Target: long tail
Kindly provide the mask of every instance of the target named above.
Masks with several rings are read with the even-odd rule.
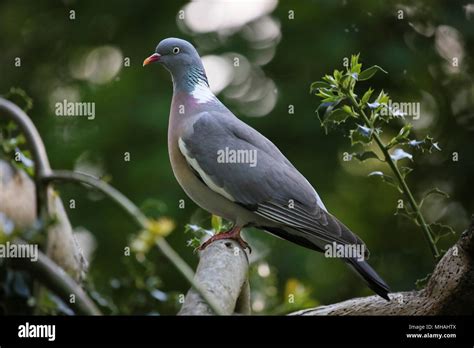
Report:
[[[384,281],[366,261],[359,261],[353,258],[346,259],[346,261],[363,279],[367,283],[368,287],[380,296],[386,300],[390,301],[388,294],[390,290],[388,286]]]
[[[353,258],[344,258],[343,260],[349,264],[362,278],[373,291],[386,300],[391,301],[387,294],[391,291],[388,286],[366,261],[359,261]],[[293,229],[286,229],[271,227],[259,227],[277,236],[310,249],[325,253],[324,252],[324,248],[318,241],[318,237],[305,234],[304,235]],[[342,223],[338,222],[344,228],[345,228],[355,241],[352,243],[363,244],[363,241],[345,227]],[[368,257],[368,250],[365,256]]]

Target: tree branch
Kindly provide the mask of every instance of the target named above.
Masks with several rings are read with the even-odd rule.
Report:
[[[235,312],[243,314],[250,314],[250,298],[249,287],[247,279],[248,267],[249,264],[247,255],[235,241],[231,240],[220,240],[212,243],[200,253],[200,260],[195,277],[195,281],[202,284],[204,292],[214,298],[217,304],[224,314],[230,315]],[[208,306],[194,289],[190,289],[187,294],[179,315],[209,315],[213,313]]]
[[[13,103],[5,99],[0,97],[0,115],[6,115],[7,118],[15,122],[20,128],[26,139],[32,155],[35,166],[35,176],[39,182],[42,176],[51,174],[51,169],[45,148],[42,139],[33,123],[26,113]]]
[[[351,299],[343,302],[294,312],[289,315],[470,315],[474,314],[474,214],[470,226],[462,235],[456,244],[447,251],[436,266],[425,288],[419,291],[410,291],[390,293],[391,302],[387,302],[378,296]],[[205,291],[213,295],[226,314],[239,313],[249,314],[249,303],[247,278],[248,262],[247,258],[235,257],[233,251],[238,245],[228,239],[211,243],[200,255],[200,260],[196,273],[196,280],[203,284]],[[186,297],[179,315],[206,315],[211,314],[210,310],[198,295],[191,288]],[[239,304],[242,300],[247,301],[245,306],[246,310],[239,311]]]
[[[65,171],[54,171],[49,175],[42,179],[47,183],[54,181],[61,181],[86,184],[102,192],[108,197],[112,199],[118,206],[128,213],[130,217],[134,220],[138,227],[145,230],[149,228],[148,218],[125,196],[117,190],[105,182],[89,175],[75,172]],[[195,280],[193,271],[185,262],[171,247],[164,238],[161,238],[155,243],[160,250],[170,261],[201,296],[215,313],[219,315],[225,314],[210,295],[204,290],[200,283]]]
[[[58,195],[53,190],[49,190],[48,195],[48,203],[50,207],[50,213],[54,218],[54,223],[47,226],[48,237],[46,250],[49,257],[58,264],[77,281],[83,281],[87,267],[87,262],[74,236],[72,227],[70,223],[62,202]],[[31,178],[23,171],[16,168],[6,161],[0,160],[0,182],[2,183],[0,191],[0,211],[14,223],[15,227],[19,230],[31,229],[35,225],[36,221],[35,184]]]
[[[43,182],[47,184],[54,181],[58,181],[75,183],[84,184],[90,187],[92,187],[102,192],[113,201],[131,217],[139,227],[146,229],[148,222],[147,218],[135,204],[119,191],[104,181],[87,174],[63,170],[55,170],[42,178]]]
[[[36,218],[29,222],[29,226],[33,225],[37,218],[41,219],[42,223],[46,223],[50,219],[55,218],[59,222],[51,225],[48,229],[47,254],[57,263],[79,281],[83,279],[87,263],[72,233],[72,229],[59,197],[42,181],[43,177],[51,174],[51,169],[44,144],[35,126],[27,114],[12,102],[0,97],[0,117],[12,120],[19,126],[27,141],[27,145],[31,152],[34,163],[34,173],[35,185],[31,185],[31,179],[24,173],[7,168],[7,163],[1,163],[0,174],[4,181],[1,195],[9,196],[9,200],[0,200],[4,202],[0,207],[0,211],[8,210],[12,212],[7,206],[17,200],[19,196],[23,196],[23,203],[27,198],[32,202],[36,202],[32,209],[36,212]],[[18,190],[19,185],[28,190]],[[31,208],[31,203],[25,207]],[[14,211],[12,215],[17,215]]]
[[[462,235],[457,243],[446,252],[435,268],[425,288],[419,291],[413,291],[393,293],[389,295],[392,300],[388,302],[377,296],[372,296],[353,299],[338,303],[299,311],[291,315],[470,315],[474,314],[474,214],[470,226]]]
[[[86,315],[101,315],[101,313],[84,291],[67,273],[46,255],[38,250],[38,257],[37,261],[32,261],[27,258],[12,258],[8,259],[8,263],[15,269],[26,271],[33,277],[61,298],[65,304],[71,307],[76,313]],[[20,244],[27,244],[23,241],[16,240],[15,243]],[[71,301],[71,295],[74,295],[74,301]]]

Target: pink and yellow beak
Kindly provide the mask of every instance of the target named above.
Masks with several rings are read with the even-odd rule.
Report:
[[[160,61],[159,60],[161,56],[161,55],[157,53],[154,53],[144,60],[143,65],[144,66],[145,66],[156,61]]]

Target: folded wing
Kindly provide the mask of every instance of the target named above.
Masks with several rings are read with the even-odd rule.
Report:
[[[214,191],[252,211],[256,214],[282,226],[282,230],[275,234],[306,246],[310,244],[317,250],[321,250],[326,244],[335,242],[339,244],[363,244],[363,242],[338,220],[327,211],[315,190],[309,183],[285,157],[272,142],[234,116],[220,113],[206,113],[201,114],[187,133],[180,140],[180,149],[191,167],[207,186]],[[298,237],[287,235],[288,233],[297,233]]]

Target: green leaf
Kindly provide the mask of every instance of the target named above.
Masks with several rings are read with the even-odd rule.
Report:
[[[387,94],[382,90],[379,94],[379,95],[375,101],[382,105],[387,105],[389,101],[389,95]]]
[[[16,143],[17,145],[21,145],[26,144],[26,139],[24,135],[23,134],[19,134],[16,138]]]
[[[374,91],[372,88],[369,88],[364,94],[361,100],[361,105],[363,106],[367,105],[366,104],[369,100],[371,96]]]
[[[440,195],[446,198],[449,198],[449,194],[443,191],[436,187],[434,187],[424,194],[422,199],[421,200],[419,205],[421,207],[427,198],[432,195]]]
[[[338,124],[344,122],[350,115],[346,113],[341,109],[335,108],[341,103],[342,99],[340,99],[334,102],[325,102],[320,104],[317,109],[316,112],[321,124],[324,128],[327,135],[330,124],[331,125]],[[341,114],[340,111],[344,112],[344,114]],[[338,113],[333,113],[336,112]]]
[[[327,134],[328,128],[329,126],[334,125],[336,126],[340,124],[345,122],[351,115],[346,112],[342,109],[338,108],[328,114],[324,119],[322,123],[322,125],[325,129]]]
[[[433,223],[429,225],[428,226],[434,238],[435,243],[438,243],[439,240],[450,235],[455,235],[456,233],[454,229],[451,226],[439,223]]]
[[[348,105],[344,105],[342,108],[346,113],[353,117],[355,117],[355,114],[352,108]]]
[[[222,218],[218,216],[213,214],[211,218],[211,222],[212,228],[215,232],[216,233],[220,232],[220,231],[222,227]]]
[[[397,136],[399,138],[404,139],[404,140],[408,138],[408,134],[409,135],[412,128],[412,124],[408,123],[404,125]]]
[[[339,81],[339,90],[344,92],[345,93],[350,92],[348,93],[353,93],[355,85],[358,79],[358,73],[354,72],[347,71],[342,77]]]
[[[362,162],[368,159],[376,159],[380,161],[382,161],[377,155],[375,152],[371,151],[363,151],[365,152],[354,153],[353,152],[351,156],[352,156],[358,159],[358,160]]]
[[[404,149],[396,148],[390,155],[391,159],[395,162],[407,158],[411,160],[413,160],[413,155],[410,154],[403,150]]]
[[[349,137],[351,140],[351,144],[354,145],[358,143],[365,145],[370,143],[372,139],[372,135],[373,133],[372,129],[369,128],[364,126],[359,125],[358,124],[356,129],[354,129],[350,130]]]
[[[327,121],[331,121],[337,124],[339,124],[345,122],[347,118],[351,116],[349,113],[348,113],[343,109],[337,109],[333,111],[332,111],[329,116],[324,120]]]
[[[316,110],[316,113],[320,121],[321,125],[323,125],[325,117],[329,114],[338,103],[324,102],[326,103],[321,103]]]
[[[11,121],[7,123],[6,129],[9,133],[10,132],[16,131],[18,128],[18,127],[17,123],[16,123],[12,121]]]
[[[325,88],[321,88],[317,91],[316,95],[324,99],[324,98],[333,97],[337,95],[333,94],[332,90],[330,90]]]
[[[410,173],[414,170],[413,169],[409,167],[404,166],[400,168],[400,172],[401,172],[403,178],[404,178]]]
[[[27,113],[27,112],[33,108],[33,99],[21,88],[15,87],[11,87],[9,91],[5,96],[6,99],[8,99],[21,107],[22,110]],[[26,105],[20,106],[22,102]]]
[[[340,97],[336,95],[332,96],[330,96],[326,98],[323,99],[322,102],[335,102],[340,100]]]
[[[316,94],[316,95],[323,99],[322,102],[334,102],[342,100],[342,97],[336,94],[334,94],[332,90],[324,88],[319,88]]]
[[[359,54],[356,55],[352,55],[351,57],[350,72],[352,74],[360,74],[362,66],[359,62],[358,64]]]
[[[330,89],[331,87],[327,82],[319,81],[315,81],[317,82],[313,82],[310,87],[310,92],[311,94],[315,94],[318,90],[318,89],[323,88]]]
[[[200,238],[194,237],[186,241],[186,246],[191,247],[194,249],[198,248],[201,244]]]
[[[201,238],[206,235],[210,235],[210,236],[214,235],[213,231],[208,230],[198,225],[192,224],[186,224],[185,227],[184,233],[191,233],[200,238]]]
[[[357,64],[351,68],[351,75],[353,76],[355,75],[359,79],[360,74],[362,66],[362,64]]]
[[[427,151],[430,153],[435,149],[439,151],[442,151],[437,142],[434,142],[434,139],[428,135],[422,140],[412,140],[407,142],[407,144],[417,149],[420,149],[422,152]]]
[[[148,217],[152,217],[157,218],[166,212],[167,206],[161,201],[156,199],[150,198],[144,201],[140,206],[140,210]]]
[[[351,61],[350,65],[353,66],[358,64],[358,60],[360,55],[360,53],[352,55],[351,56]]]
[[[397,207],[396,211],[394,215],[397,215],[405,217],[410,220],[416,223],[416,213],[412,210],[410,209],[408,204],[404,201],[403,202],[403,207],[401,208]]]
[[[367,80],[371,78],[377,71],[381,71],[385,73],[387,73],[386,71],[379,66],[377,65],[375,65],[359,73],[358,80],[361,81]]]
[[[401,144],[407,143],[409,140],[408,136],[410,133],[412,128],[412,124],[408,123],[402,127],[397,136],[393,137],[389,143],[388,142],[387,148],[389,149],[396,145]]]
[[[337,83],[333,76],[329,75],[326,75],[321,79],[327,82],[332,87],[336,87],[337,85]]]
[[[388,107],[390,100],[389,96],[382,90],[377,97],[372,103],[367,102],[367,106],[371,109],[371,115],[370,119],[374,122],[379,118],[387,123],[394,117],[388,112],[386,112],[386,108]]]
[[[383,172],[379,171],[375,171],[370,173],[369,172],[368,176],[376,176],[381,178],[382,180],[383,181],[396,188],[397,188],[398,191],[402,192],[401,188],[399,187],[397,182],[396,181],[392,176],[384,174]]]

